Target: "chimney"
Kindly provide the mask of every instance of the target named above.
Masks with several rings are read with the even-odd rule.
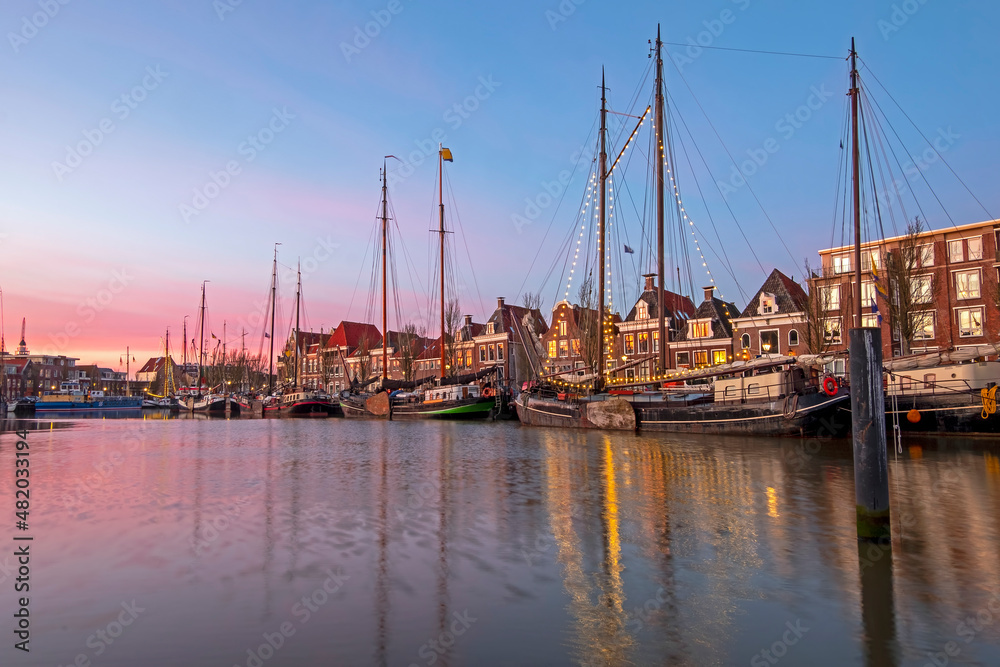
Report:
[[[504,297],[498,297],[498,309],[502,309],[504,306]]]
[[[711,301],[713,298],[713,293],[716,286],[707,286],[703,288],[704,290],[705,301]]]
[[[472,322],[472,315],[465,315],[464,317],[465,323],[465,327],[470,328],[471,328]]]
[[[644,291],[652,291],[656,290],[655,280],[656,274],[642,274],[645,279],[645,284]]]

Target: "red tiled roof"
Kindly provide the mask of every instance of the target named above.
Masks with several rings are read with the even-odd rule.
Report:
[[[330,336],[327,343],[327,347],[340,347],[347,348],[351,351],[358,347],[362,339],[367,337],[367,343],[372,347],[380,346],[382,337],[380,332],[374,325],[361,323],[342,321]]]

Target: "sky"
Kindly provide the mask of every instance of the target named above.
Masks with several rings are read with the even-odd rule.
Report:
[[[616,156],[641,112],[652,92],[648,41],[661,24],[676,171],[691,226],[670,252],[693,266],[688,289],[713,281],[722,296],[742,307],[773,267],[801,280],[803,262],[844,239],[836,213],[851,37],[856,37],[864,88],[885,112],[884,131],[900,140],[896,164],[905,181],[934,188],[920,211],[934,229],[998,216],[1000,56],[994,42],[1000,7],[994,2],[915,0],[903,2],[767,3],[757,0],[611,3],[594,0],[417,3],[412,0],[264,2],[260,0],[167,0],[131,3],[90,0],[9,0],[0,9],[0,273],[7,347],[16,345],[24,317],[30,351],[63,354],[117,368],[127,346],[140,363],[160,350],[168,327],[177,357],[185,315],[192,328],[205,280],[210,332],[231,346],[259,347],[275,242],[279,242],[280,340],[294,308],[294,265],[302,261],[305,327],[328,330],[343,319],[365,319],[383,156],[389,155],[390,198],[395,220],[400,320],[416,320],[437,336],[426,312],[434,260],[430,228],[436,226],[436,151],[440,140],[456,157],[446,168],[449,236],[461,309],[483,322],[501,296],[518,303],[524,290],[539,293],[547,310],[564,295],[580,205],[585,201],[603,69],[609,91],[609,155]],[[626,313],[651,262],[641,225],[649,139],[638,137],[623,157],[619,236],[608,243],[637,250],[615,266],[615,309]]]

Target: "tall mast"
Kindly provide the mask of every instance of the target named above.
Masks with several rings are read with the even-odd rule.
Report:
[[[224,328],[223,330],[224,334],[222,340],[222,384],[223,396],[228,395],[226,380],[226,339],[227,321],[224,319]]]
[[[0,402],[8,394],[7,387],[8,381],[5,370],[6,364],[5,334],[4,330],[3,297],[2,289],[0,289]]]
[[[854,207],[854,232],[855,240],[854,249],[855,271],[855,327],[862,327],[862,303],[861,278],[862,274],[861,263],[861,219],[860,196],[860,151],[858,122],[859,92],[856,62],[856,54],[854,38],[852,38],[851,57],[851,98],[853,185]]]
[[[183,321],[183,338],[182,342],[184,371],[184,373],[187,373],[187,344],[186,321],[189,316],[185,315]]]
[[[130,361],[130,349],[127,345],[126,356],[126,396],[130,396],[130,383],[129,385],[130,367],[129,363]]]
[[[164,384],[163,389],[165,397],[173,395],[176,391],[173,373],[173,364],[170,358],[169,333],[169,326],[166,330],[165,339],[164,372]]]
[[[295,330],[294,335],[294,347],[295,345],[294,362],[295,366],[294,373],[294,387],[298,389],[299,383],[299,334],[300,322],[299,318],[301,293],[301,263],[299,260],[297,272],[296,310]]]
[[[382,173],[382,213],[381,217],[382,227],[382,244],[381,248],[382,256],[382,330],[383,334],[382,353],[382,379],[387,380],[387,339],[388,335],[387,324],[387,203],[387,184],[386,163],[384,159]]]
[[[271,310],[269,358],[268,389],[268,396],[273,393],[274,330],[276,299],[276,278],[277,256],[277,246],[282,243],[274,243],[274,256],[272,276],[271,303]]]
[[[440,247],[440,297],[441,301],[440,316],[441,341],[440,346],[440,377],[444,379],[446,371],[445,333],[445,272],[444,265],[445,261],[444,246],[445,233],[444,222],[443,183],[443,162],[447,151],[447,158],[450,162],[452,159],[450,150],[443,148],[439,143],[439,225]]]
[[[599,279],[597,287],[599,294],[599,308],[598,312],[600,325],[597,375],[596,389],[603,387],[604,371],[605,320],[604,316],[605,304],[605,258],[606,192],[607,166],[606,139],[606,92],[604,72],[602,67],[602,89],[600,120],[600,172],[599,223],[598,227],[599,235]]]
[[[659,370],[661,375],[667,371],[667,346],[665,320],[665,298],[664,287],[665,281],[664,212],[665,208],[664,195],[664,173],[666,130],[664,123],[664,104],[662,70],[663,66],[661,52],[662,46],[659,24],[656,42],[656,65],[655,118],[657,146],[656,178],[658,271],[657,286],[657,321],[659,341]]]
[[[204,333],[205,307],[205,292],[207,281],[203,281],[201,305],[200,310],[200,325],[199,342],[198,365],[198,390],[200,395],[202,366],[204,365]]]

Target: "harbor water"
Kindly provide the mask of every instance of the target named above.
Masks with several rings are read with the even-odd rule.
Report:
[[[907,438],[889,455],[892,514],[892,549],[857,543],[850,441],[623,434],[521,427],[515,423],[404,422],[325,420],[104,419],[67,422],[30,431],[30,594],[15,593],[15,433],[0,433],[0,526],[0,606],[3,665],[199,666],[432,665],[999,665],[1000,655],[1000,450],[991,438]],[[30,654],[13,648],[19,596],[30,597]]]

